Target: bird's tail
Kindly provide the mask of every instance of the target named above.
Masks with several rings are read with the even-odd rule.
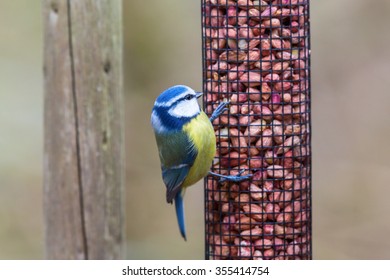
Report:
[[[178,223],[180,231],[181,234],[185,241],[186,239],[185,221],[184,218],[184,208],[183,193],[182,191],[178,191],[175,197],[175,206]]]

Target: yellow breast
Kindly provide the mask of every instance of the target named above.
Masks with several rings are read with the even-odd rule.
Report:
[[[197,156],[193,165],[189,171],[189,173],[186,178],[182,185],[184,188],[192,185],[201,179],[206,176],[209,171],[214,157],[216,152],[216,140],[214,131],[211,123],[206,114],[202,111],[197,117],[193,119],[182,128],[187,134],[194,144],[197,150]]]

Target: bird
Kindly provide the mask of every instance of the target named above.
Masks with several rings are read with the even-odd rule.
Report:
[[[183,85],[176,85],[170,87],[162,92],[156,99],[151,114],[151,124],[154,131],[155,138],[157,145],[161,167],[162,178],[166,188],[166,199],[167,203],[175,203],[176,214],[180,232],[182,237],[186,240],[186,235],[184,211],[184,202],[183,200],[186,188],[194,184],[209,174],[219,177],[224,180],[242,181],[249,178],[249,176],[228,176],[209,172],[216,152],[216,139],[212,121],[226,111],[229,102],[221,102],[215,110],[210,118],[205,113],[201,108],[197,100],[204,93],[198,92],[187,86]]]

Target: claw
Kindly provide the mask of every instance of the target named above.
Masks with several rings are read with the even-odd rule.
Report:
[[[246,170],[240,170],[238,174],[239,175],[223,175],[219,174],[209,171],[209,174],[213,176],[218,177],[220,178],[219,182],[221,183],[226,181],[239,182],[247,180],[248,180],[254,175],[250,174],[242,176],[240,175]]]
[[[212,122],[222,114],[229,109],[225,107],[231,102],[227,101],[223,101],[223,103],[222,101],[214,111],[212,114],[211,118],[210,116],[210,121]]]

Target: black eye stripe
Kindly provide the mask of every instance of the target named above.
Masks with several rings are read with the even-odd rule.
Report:
[[[196,95],[189,94],[179,99],[172,104],[171,105],[171,106],[175,106],[176,105],[182,101],[186,100],[190,100],[196,97]]]
[[[194,98],[195,96],[196,95],[187,94],[187,95],[179,99],[178,102],[185,100],[190,100]]]

